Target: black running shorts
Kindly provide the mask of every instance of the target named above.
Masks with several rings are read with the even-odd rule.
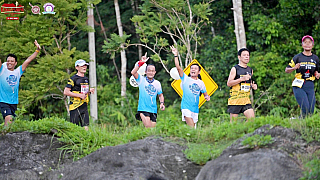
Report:
[[[79,125],[83,127],[84,126],[88,126],[89,124],[89,116],[87,106],[87,104],[85,103],[83,104],[79,107],[75,109],[70,111],[70,121],[75,124]]]
[[[251,109],[252,109],[252,108],[251,104],[247,104],[245,105],[228,105],[228,112],[233,114],[237,114],[244,113],[246,110]]]
[[[140,114],[141,112],[144,116],[149,117],[151,118],[149,119],[153,122],[156,122],[157,118],[157,114],[156,113],[152,113],[143,111],[138,111],[135,116],[137,120],[141,120]]]
[[[15,112],[17,109],[17,104],[9,104],[1,102],[0,103],[0,107],[3,118],[4,119],[6,118],[4,117],[11,115],[15,117],[16,115],[15,116]]]

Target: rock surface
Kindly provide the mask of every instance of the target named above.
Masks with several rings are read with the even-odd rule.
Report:
[[[109,180],[116,179],[148,180],[175,180],[194,179],[200,171],[201,166],[196,165],[185,158],[185,156],[182,151],[184,148],[176,144],[164,141],[159,138],[153,138],[149,137],[149,138],[128,143],[128,144],[111,147],[104,147],[72,164],[62,169],[51,174],[47,179],[57,179],[57,178],[69,180],[76,179],[111,179]]]
[[[144,180],[148,179],[152,180],[177,179],[194,179],[200,171],[201,167],[187,160],[182,151],[186,148],[170,142],[163,141],[161,138],[154,138],[150,137],[145,139],[136,141],[123,145],[102,148],[75,162],[67,155],[65,159],[59,160],[61,150],[56,149],[63,146],[56,138],[51,135],[37,134],[26,132],[21,133],[10,133],[0,137],[0,180],[5,179],[21,180],[26,179],[34,180],[39,179],[65,179],[70,180],[77,179],[88,179],[92,180],[99,179],[135,179]]]
[[[59,164],[67,163],[71,163],[72,161],[67,155],[60,161],[60,153],[61,151],[57,149],[63,146],[53,135],[37,134],[26,132],[22,132],[20,133],[9,133],[3,136],[0,136],[0,180],[5,179],[15,179],[19,180],[24,179],[41,179],[48,170],[58,168]]]
[[[235,180],[262,179],[266,180],[281,179],[288,180],[299,179],[302,175],[302,170],[299,164],[294,157],[295,154],[302,154],[307,153],[307,149],[310,148],[304,139],[302,139],[300,133],[291,129],[284,128],[279,126],[273,127],[266,125],[239,139],[226,149],[223,152],[220,157],[207,163],[202,169],[196,178],[196,180],[219,180],[221,179],[226,180],[230,179]],[[274,142],[266,147],[256,148],[258,149],[252,149],[242,145],[242,141],[246,138],[257,134],[262,135],[272,135]]]

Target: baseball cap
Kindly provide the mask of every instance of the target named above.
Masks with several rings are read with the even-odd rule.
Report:
[[[84,60],[82,59],[80,59],[75,62],[75,67],[77,66],[81,66],[88,65],[90,64],[88,63]]]
[[[303,35],[302,42],[303,44],[304,39],[309,38],[311,39],[314,44],[314,40],[313,37],[309,35],[305,35],[304,37]]]

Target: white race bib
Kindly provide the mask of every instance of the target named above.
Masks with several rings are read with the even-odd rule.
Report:
[[[81,93],[84,94],[88,93],[89,91],[89,85],[81,85]]]
[[[240,90],[246,92],[250,91],[250,87],[251,87],[250,83],[241,83],[241,85]]]
[[[295,86],[301,88],[304,82],[304,79],[301,79],[295,78],[293,82],[292,81],[292,86]]]

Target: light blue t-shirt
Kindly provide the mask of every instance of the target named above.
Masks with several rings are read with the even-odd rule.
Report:
[[[136,80],[139,86],[139,96],[138,111],[145,111],[151,113],[157,113],[157,103],[156,99],[157,95],[158,95],[162,94],[162,90],[161,85],[159,81],[155,80],[151,83],[149,83],[146,79],[146,77],[138,75],[138,77]]]
[[[22,72],[22,66],[20,66],[13,71],[8,70],[7,67],[6,63],[3,63],[0,69],[0,102],[3,102],[9,104],[18,104],[18,98],[19,84],[21,76],[24,72],[23,70]]]
[[[195,80],[190,77],[189,77],[184,73],[182,77],[180,77],[182,81],[181,83],[182,85],[183,95],[181,103],[181,109],[187,109],[195,113],[199,113],[199,109],[198,104],[199,106],[199,100],[200,92],[203,93],[207,92],[206,89],[206,88],[202,80],[199,79]]]

